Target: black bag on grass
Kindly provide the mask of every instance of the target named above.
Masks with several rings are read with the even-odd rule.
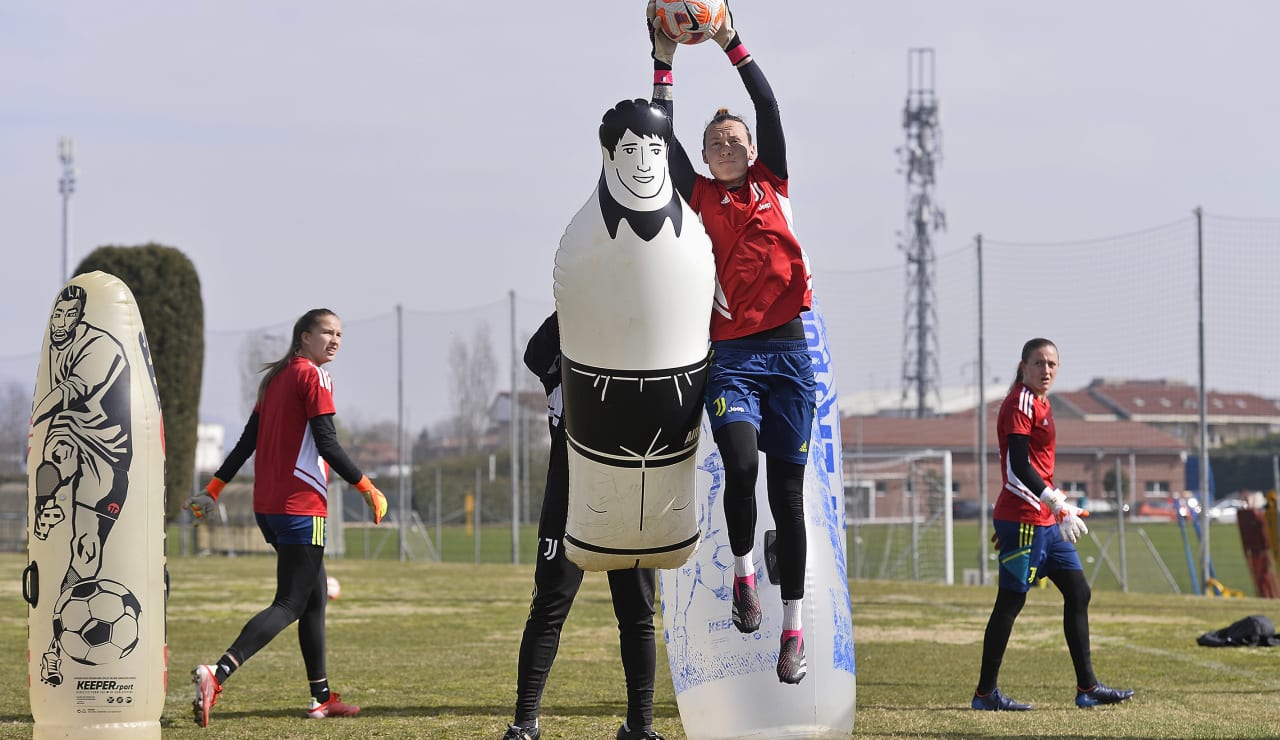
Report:
[[[1204,633],[1197,640],[1198,645],[1212,647],[1235,646],[1273,646],[1280,645],[1280,636],[1276,635],[1272,621],[1264,615],[1254,615],[1242,619],[1223,629]]]

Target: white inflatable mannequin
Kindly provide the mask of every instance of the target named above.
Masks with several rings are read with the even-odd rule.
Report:
[[[856,690],[852,617],[846,566],[844,505],[838,407],[824,323],[815,297],[813,310],[802,314],[818,389],[818,399],[803,490],[808,551],[803,609],[808,675],[799,685],[780,684],[775,670],[782,626],[781,592],[768,567],[773,520],[768,507],[759,507],[754,560],[763,615],[760,629],[751,635],[738,632],[730,618],[734,559],[727,538],[722,500],[723,465],[707,428],[699,454],[699,505],[704,542],[693,559],[681,568],[660,571],[664,636],[682,723],[689,740],[813,738],[848,739],[853,731]],[[767,498],[762,477],[756,495]]]
[[[35,738],[160,738],[166,674],[165,615],[164,449],[161,414],[149,350],[137,306],[127,286],[115,276],[96,272],[74,277],[59,293],[50,316],[34,396],[28,463],[32,528],[22,590],[29,605],[28,678]]]
[[[714,265],[710,242],[693,210],[675,192],[667,172],[667,145],[671,137],[671,123],[661,109],[644,100],[624,101],[605,114],[599,133],[604,167],[596,190],[570,222],[555,257],[554,288],[560,327],[565,421],[569,440],[570,491],[565,543],[567,557],[586,571],[634,567],[676,567],[687,560],[699,543],[694,485],[708,353],[710,312],[714,290]]]

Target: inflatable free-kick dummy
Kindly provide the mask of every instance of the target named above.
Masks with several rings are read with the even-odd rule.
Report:
[[[850,738],[854,725],[856,684],[852,619],[846,567],[844,505],[839,414],[825,327],[816,300],[812,311],[802,315],[819,392],[803,491],[808,550],[802,615],[808,673],[798,685],[781,684],[775,674],[783,616],[779,583],[773,571],[773,525],[763,473],[756,494],[758,522],[754,554],[756,580],[764,618],[757,633],[741,634],[731,622],[731,592],[734,561],[726,531],[722,497],[724,466],[707,429],[699,452],[698,491],[703,541],[695,557],[681,568],[660,571],[662,619],[678,709],[689,740],[812,738]]]
[[[714,262],[710,243],[696,214],[675,191],[668,174],[667,149],[671,136],[670,119],[646,100],[623,101],[605,114],[599,131],[604,166],[597,188],[566,229],[555,258],[554,287],[561,337],[563,402],[569,453],[569,505],[564,542],[567,557],[585,570],[680,566],[694,552],[700,540],[694,490],[707,367],[710,315],[714,290]]]
[[[28,679],[35,738],[158,738],[166,686],[164,464],[162,419],[148,345],[134,297],[122,280],[100,271],[74,277],[57,295],[50,313],[34,392],[28,454],[30,523],[29,564],[23,575],[23,593],[29,605]]]

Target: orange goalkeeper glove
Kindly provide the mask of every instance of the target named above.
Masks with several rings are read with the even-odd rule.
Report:
[[[382,519],[387,513],[388,506],[386,498],[382,492],[378,489],[374,485],[367,476],[362,476],[361,480],[356,484],[356,488],[361,492],[366,502],[373,512],[375,524],[379,524]]]
[[[206,486],[204,490],[194,495],[184,504],[184,508],[190,509],[194,517],[192,526],[199,526],[205,516],[212,514],[215,509],[215,503],[226,483],[214,476]]]

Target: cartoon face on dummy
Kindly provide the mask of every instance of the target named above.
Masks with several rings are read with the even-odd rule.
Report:
[[[672,188],[668,173],[667,144],[660,136],[640,136],[627,129],[611,153],[607,147],[602,147],[605,170],[605,179],[610,194],[617,203],[625,208],[636,211],[652,211],[663,207],[671,200]]]
[[[56,348],[60,349],[66,346],[74,337],[76,328],[83,319],[84,303],[82,299],[73,298],[69,299],[60,299],[56,302],[50,318],[49,326],[51,343]]]

